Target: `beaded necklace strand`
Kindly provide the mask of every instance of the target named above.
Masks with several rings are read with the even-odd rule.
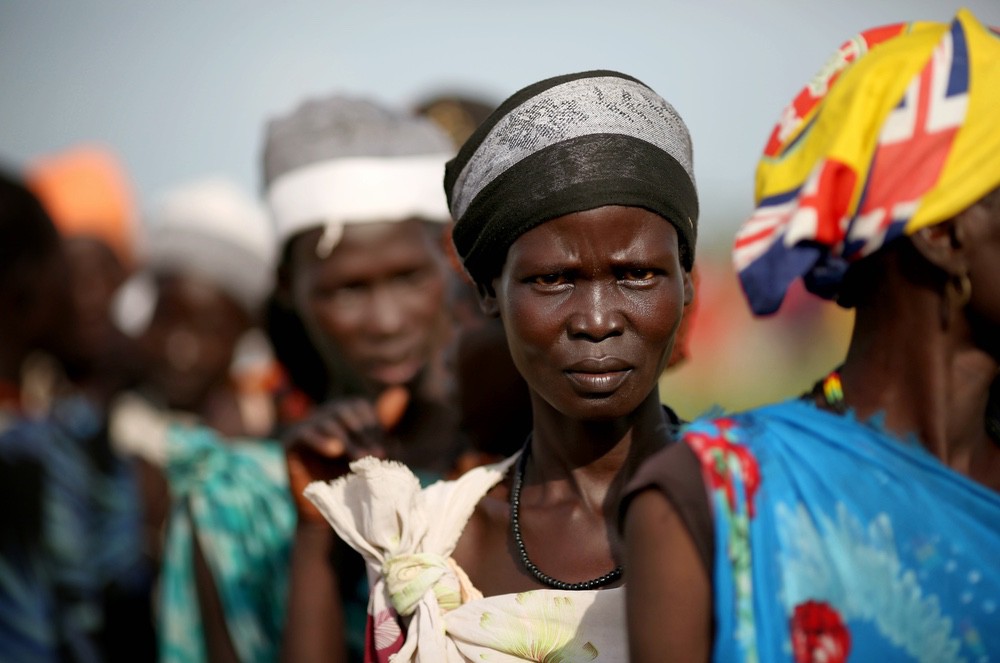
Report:
[[[839,370],[837,368],[816,384],[812,391],[806,395],[814,397],[821,396],[829,409],[839,414],[845,414],[847,410]],[[985,424],[987,432],[994,443],[1000,445],[1000,419],[995,409],[988,410]]]
[[[570,591],[593,590],[613,583],[620,579],[623,573],[623,567],[619,565],[611,571],[595,579],[574,583],[569,583],[555,579],[541,571],[529,558],[521,533],[519,519],[521,491],[528,458],[530,454],[530,436],[518,460],[515,470],[510,500],[511,514],[510,518],[512,533],[521,564],[537,581],[545,585],[556,589]]]

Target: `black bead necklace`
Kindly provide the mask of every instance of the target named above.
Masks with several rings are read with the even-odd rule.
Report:
[[[520,529],[519,518],[521,490],[530,449],[531,440],[530,436],[517,462],[510,499],[511,514],[510,519],[513,538],[518,551],[520,561],[527,571],[538,581],[543,584],[556,589],[569,591],[592,590],[614,583],[621,578],[624,568],[620,565],[611,571],[595,579],[574,583],[569,583],[555,579],[543,572],[529,559]]]

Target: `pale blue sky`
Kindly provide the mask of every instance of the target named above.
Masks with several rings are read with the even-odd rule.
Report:
[[[949,20],[959,5],[945,0],[703,0],[699,2],[621,0],[595,3],[578,0],[508,0],[492,3],[471,0],[345,1],[168,0],[98,1],[0,0],[0,159],[16,167],[39,154],[84,141],[102,141],[117,150],[126,163],[144,206],[166,188],[203,175],[223,173],[256,191],[262,127],[267,116],[286,111],[307,96],[342,90],[404,105],[441,88],[471,89],[500,100],[521,86],[551,75],[594,68],[615,68],[638,77],[671,101],[689,124],[694,139],[696,172],[702,204],[702,236],[729,236],[750,208],[752,173],[759,151],[781,108],[842,41],[863,28],[908,19]],[[1000,0],[969,0],[964,3],[986,22],[1000,26]]]

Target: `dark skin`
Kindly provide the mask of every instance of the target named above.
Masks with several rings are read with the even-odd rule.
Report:
[[[74,353],[66,358],[67,369],[71,374],[79,373],[79,380],[85,381],[102,372],[111,371],[123,374],[127,370],[119,359],[123,354],[131,357],[135,354],[129,346],[128,341],[112,322],[111,311],[113,297],[128,275],[128,270],[108,245],[96,238],[85,236],[76,236],[64,239],[64,245],[70,272],[72,298],[77,330],[77,342]]]
[[[663,218],[640,208],[609,206],[552,219],[521,236],[512,244],[501,274],[481,289],[484,310],[501,318],[506,329],[511,355],[530,388],[534,421],[531,454],[522,491],[521,528],[531,560],[552,576],[571,583],[586,580],[605,574],[621,561],[611,524],[617,491],[636,465],[669,441],[667,425],[660,403],[657,380],[668,360],[683,308],[692,298],[690,275],[681,268],[676,231]],[[510,542],[510,475],[483,498],[461,536],[453,556],[485,596],[544,588],[525,571]]]
[[[438,248],[424,224],[417,220],[395,223],[349,224],[330,257],[317,256],[315,249],[323,231],[318,228],[297,238],[291,248],[291,266],[286,287],[296,310],[300,313],[314,343],[334,369],[345,363],[359,380],[364,393],[374,395],[391,385],[412,383],[431,363],[430,359],[442,344],[440,336],[445,330],[444,301],[445,291],[444,264]],[[442,385],[428,384],[427,388],[436,389]]]
[[[12,384],[20,384],[23,362],[32,351],[41,350],[61,355],[71,344],[72,314],[68,268],[63,250],[58,242],[53,241],[51,249],[45,257],[35,262],[22,261],[7,273],[0,285],[0,334],[4,340],[0,345],[0,379]]]
[[[165,274],[158,277],[158,298],[152,320],[139,341],[147,369],[145,389],[153,398],[172,409],[190,412],[199,416],[210,426],[226,435],[237,436],[244,433],[229,379],[229,370],[239,338],[252,326],[250,316],[237,302],[213,284],[197,277],[178,274]]]
[[[884,427],[901,439],[914,435],[941,463],[994,491],[1000,491],[1000,445],[990,437],[984,425],[990,388],[1000,373],[1000,296],[996,287],[1000,280],[1000,193],[996,190],[952,219],[924,229],[885,248],[851,269],[846,288],[856,311],[855,327],[841,374],[845,403],[861,421],[884,412]],[[626,517],[625,542],[631,580],[628,601],[630,648],[633,661],[708,661],[711,649],[712,590],[710,580],[695,552],[693,542],[675,510],[658,491],[644,491],[633,500]],[[970,280],[972,297],[961,303],[955,285],[964,275]]]
[[[328,479],[345,472],[349,461],[369,454],[392,458],[425,470],[445,475],[457,453],[455,447],[457,419],[446,400],[449,386],[442,353],[451,332],[445,304],[446,289],[445,264],[435,230],[415,219],[400,222],[349,224],[329,257],[316,255],[322,228],[307,232],[292,240],[286,265],[278,272],[281,292],[300,315],[313,342],[325,360],[327,372],[336,379],[331,400],[319,407],[312,417],[286,433],[291,487],[300,513],[293,551],[287,626],[283,643],[282,661],[341,661],[347,659],[342,623],[338,573],[330,558],[338,556],[333,531],[308,502],[298,498],[309,481]]]
[[[441,430],[455,428],[446,405],[450,380],[443,362],[443,350],[451,333],[445,305],[445,264],[436,238],[420,220],[410,220],[396,223],[349,224],[330,257],[320,257],[315,252],[323,230],[309,231],[292,241],[289,265],[280,275],[281,287],[303,320],[313,342],[327,362],[327,372],[347,384],[335,385],[328,401],[314,417],[285,436],[290,443],[301,443],[326,457],[341,457],[340,446],[329,447],[327,441],[336,439],[346,446],[349,456],[364,455],[378,449],[394,459],[443,474],[449,469],[452,437]],[[395,419],[394,436],[384,436],[384,429],[376,424],[375,400],[389,388],[405,387],[410,399],[402,420]]]

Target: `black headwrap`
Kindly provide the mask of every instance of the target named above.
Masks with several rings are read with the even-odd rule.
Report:
[[[682,266],[689,271],[693,264],[698,212],[689,131],[672,106],[640,81],[614,71],[591,71],[548,79],[522,89],[503,103],[473,134],[446,167],[445,188],[452,216],[456,221],[452,239],[471,277],[482,284],[500,273],[509,247],[520,235],[547,220],[607,205],[637,206],[657,213],[675,226],[680,241]]]

